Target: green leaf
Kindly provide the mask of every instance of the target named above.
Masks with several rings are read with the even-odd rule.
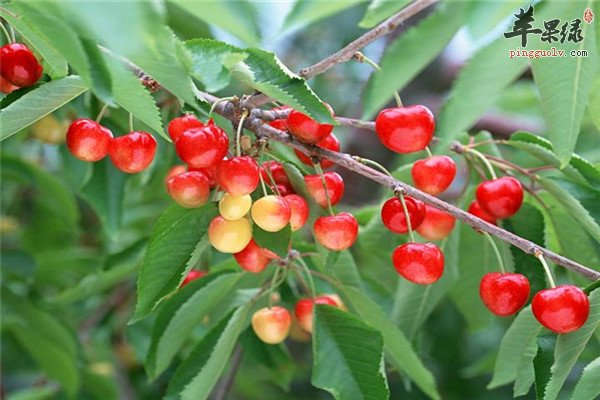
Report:
[[[9,137],[28,126],[72,100],[89,89],[88,87],[79,76],[69,76],[64,78],[44,84],[29,92],[0,111],[0,141]]]
[[[201,240],[207,240],[206,235],[208,225],[217,212],[215,207],[212,203],[196,209],[184,209],[174,204],[161,215],[153,230],[145,257],[141,267],[137,283],[138,291],[138,296],[135,313],[131,321],[133,323],[146,316],[160,303],[163,298],[179,287],[187,270],[186,265],[192,252]]]
[[[597,376],[600,376],[600,356],[587,365],[584,369],[572,395],[570,400],[592,400],[600,396],[600,381]]]
[[[313,385],[331,393],[335,399],[389,399],[389,391],[384,370],[383,339],[380,333],[357,318],[337,308],[325,305],[316,305],[314,312],[315,325],[313,337],[313,348],[314,362],[311,381]]]
[[[534,359],[535,380],[536,398],[538,400],[544,400],[544,388],[551,376],[551,366],[554,360],[553,352],[555,347],[556,339],[556,335],[549,334],[544,336],[539,337],[537,341],[538,345],[537,353]]]
[[[443,4],[441,8],[414,27],[405,32],[397,39],[389,45],[380,63],[381,70],[376,72],[371,75],[363,94],[364,104],[363,119],[371,119],[381,107],[385,106],[393,96],[396,90],[400,90],[408,83],[441,52],[460,27],[465,15],[466,3],[455,3],[451,4]],[[393,2],[386,2],[385,4],[393,4]]]
[[[334,15],[365,1],[366,0],[351,0],[327,2],[306,0],[296,0],[292,9],[287,15],[283,27],[286,29],[295,29],[306,26],[323,19]]]
[[[594,79],[591,86],[589,98],[588,109],[590,110],[589,114],[591,115],[592,120],[595,125],[597,129],[600,129],[600,113],[596,112],[596,110],[600,109],[600,76]],[[600,32],[600,28],[598,31]]]
[[[470,33],[473,38],[479,38],[484,36],[495,28],[501,23],[506,21],[506,18],[514,14],[515,10],[530,4],[532,0],[525,0],[505,2],[491,2],[484,0],[476,0],[471,3],[468,15],[467,26]]]
[[[532,60],[532,69],[534,80],[538,88],[548,133],[563,167],[567,165],[575,148],[581,126],[581,122],[587,103],[593,79],[598,68],[598,54],[595,41],[594,24],[583,23],[581,26],[583,39],[580,43],[567,42],[559,48],[567,52],[567,57],[540,58]],[[565,20],[580,18],[583,4],[571,3],[571,9],[559,15]],[[571,57],[568,53],[574,50],[578,51],[585,50],[589,53],[587,57]],[[550,50],[556,44],[541,44],[540,49]],[[590,0],[585,5],[591,8],[592,1]]]
[[[184,400],[203,400],[207,398],[227,365],[231,354],[241,333],[247,326],[252,303],[248,303],[228,315],[205,336],[193,349],[190,354],[182,363],[176,371],[168,385],[167,394],[173,398]]]
[[[287,224],[282,230],[275,232],[269,232],[262,229],[257,225],[253,226],[252,234],[253,238],[260,247],[270,250],[283,258],[288,252],[291,239],[291,225]]]
[[[365,14],[359,24],[360,28],[371,28],[394,14],[398,11],[406,6],[411,1],[407,0],[390,1],[388,0],[372,0]]]
[[[56,398],[56,389],[51,387],[42,387],[38,388],[29,388],[21,390],[11,392],[8,398],[10,400],[50,400]]]
[[[154,379],[164,371],[177,353],[183,346],[192,331],[202,320],[207,315],[225,298],[231,295],[232,290],[243,274],[237,273],[223,273],[209,275],[191,282],[181,289],[161,307],[153,327],[150,348],[145,364],[150,377]]]
[[[117,384],[113,378],[109,376],[109,377],[92,372],[88,369],[82,371],[82,391],[91,396],[92,399],[99,400],[117,400],[119,396]]]
[[[554,352],[554,362],[551,369],[552,375],[548,383],[545,387],[544,400],[553,400],[557,398],[560,390],[583,350],[594,332],[600,324],[600,290],[595,290],[589,295],[590,307],[590,312],[586,323],[578,330],[569,334],[559,335]]]

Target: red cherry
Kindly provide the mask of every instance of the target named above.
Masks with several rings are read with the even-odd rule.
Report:
[[[155,155],[157,144],[153,136],[148,133],[139,131],[141,132],[131,132],[125,135],[113,139],[110,146],[109,153],[111,159],[114,165],[120,170],[127,173],[137,173],[142,171],[148,167],[152,162]]]
[[[408,228],[403,208],[400,199],[393,197],[385,202],[381,210],[381,218],[385,226],[391,231],[395,233],[402,234],[408,232]],[[424,220],[426,211],[425,204],[421,201],[408,196],[404,196],[405,201],[411,224],[412,229],[416,229]]]
[[[168,126],[168,131],[169,135],[174,142],[180,137],[183,132],[191,128],[200,128],[205,125],[200,121],[193,115],[185,115],[171,120]]]
[[[184,279],[181,284],[180,287],[181,288],[185,286],[191,282],[197,279],[201,278],[206,275],[206,271],[194,270],[190,270],[189,272]]]
[[[108,154],[113,136],[110,130],[102,126],[98,123],[92,120],[85,118],[81,118],[72,122],[69,127],[66,136],[66,141],[69,151],[78,159],[91,162],[101,160]]]
[[[40,78],[43,72],[43,68],[38,61],[35,56],[27,46],[17,43],[12,43],[0,47],[0,75],[11,84],[20,87],[28,87],[34,85]]]
[[[287,196],[293,194],[295,194],[295,191],[291,184],[287,183],[289,184],[280,184],[276,185],[277,190],[281,196]]]
[[[178,155],[185,163],[194,168],[206,168],[214,166],[224,158],[227,153],[229,145],[229,140],[225,131],[217,126],[209,124],[201,128],[191,128],[181,133],[175,144],[175,148]]]
[[[340,145],[339,141],[335,135],[332,133],[324,139],[317,143],[316,146],[333,151],[339,152],[340,148]],[[306,155],[298,150],[294,150],[296,155],[302,163],[309,166],[313,166],[311,158]],[[325,169],[330,168],[336,164],[326,159],[322,159],[320,163],[322,168]]]
[[[321,124],[308,116],[296,110],[292,110],[288,116],[287,121],[287,125],[288,129],[292,135],[301,141],[310,144],[315,144],[320,142],[326,138],[333,131],[333,125],[325,124]]]
[[[170,178],[186,172],[188,171],[184,165],[174,165],[168,172],[165,178],[165,185],[167,185],[167,183]]]
[[[556,333],[562,334],[572,332],[578,330],[586,321],[588,317],[590,309],[589,299],[581,289],[571,285],[564,285],[553,288],[543,290],[535,294],[532,303],[532,310],[535,317],[543,326]]]
[[[287,122],[285,118],[280,119],[272,120],[269,124],[270,126],[274,128],[282,131],[287,132]],[[284,111],[285,110],[291,110],[291,108],[287,106],[279,106],[281,107],[276,107],[272,109],[273,111],[278,110]]]
[[[400,153],[410,153],[419,151],[425,149],[430,142],[433,136],[435,128],[435,122],[433,114],[427,107],[420,105],[414,105],[406,107],[398,107],[385,109],[380,112],[375,121],[375,129],[381,142],[388,148],[393,151]]]
[[[270,184],[272,183],[269,177],[269,172],[277,184],[289,184],[290,182],[288,177],[283,166],[280,162],[276,161],[267,161],[262,163],[260,170],[262,177],[265,182]]]
[[[506,176],[497,179],[485,181],[478,185],[476,192],[477,203],[480,205],[481,209],[491,216],[500,219],[508,218],[516,214],[522,204],[523,198],[523,189],[521,184],[516,178]]]
[[[514,314],[524,306],[529,298],[530,290],[530,285],[528,280],[524,275],[513,273],[508,273],[490,272],[483,277],[480,283],[479,293],[484,305],[494,314],[500,316],[506,316]]]
[[[300,326],[303,329],[307,332],[312,333],[313,327],[313,313],[315,304],[326,304],[332,306],[337,307],[337,303],[333,299],[328,296],[320,296],[313,300],[308,298],[302,299],[297,302],[295,306],[295,315]]]
[[[338,203],[342,197],[344,192],[344,182],[341,176],[335,172],[325,172],[323,176],[327,190],[332,206]],[[322,181],[321,176],[317,174],[313,175],[306,175],[304,179],[309,193],[313,198],[317,204],[324,208],[328,208],[327,197]]]
[[[478,204],[476,200],[475,200],[473,201],[472,201],[468,208],[468,212],[489,223],[495,225],[497,225],[497,220],[493,217],[485,212],[485,211],[481,209],[480,205]]]
[[[247,156],[239,156],[228,159],[224,159],[218,164],[216,177],[219,185],[224,191],[233,196],[241,196],[252,193],[259,184],[259,168],[254,158]]]
[[[207,203],[210,195],[210,189],[208,180],[203,173],[194,171],[180,173],[168,179],[167,186],[168,192],[174,201],[181,206],[187,208],[197,208]]]
[[[308,218],[309,214],[309,208],[308,204],[304,198],[296,194],[290,194],[283,197],[285,198],[290,207],[291,212],[290,223],[292,231],[296,231],[302,228],[305,224]]]
[[[416,161],[411,169],[411,173],[415,186],[419,189],[431,195],[436,195],[445,191],[451,184],[456,174],[456,165],[452,158],[445,156],[434,156]]]
[[[430,284],[435,282],[442,276],[444,268],[444,256],[442,251],[435,244],[429,243],[417,243],[411,242],[400,245],[394,250],[393,257],[393,264],[398,273],[406,279],[414,283],[421,284]]]
[[[415,230],[424,238],[430,240],[441,240],[447,237],[452,231],[455,225],[456,220],[453,216],[432,206],[425,205],[426,210],[425,217],[420,225]]]
[[[317,241],[329,250],[340,251],[350,248],[355,243],[357,236],[359,227],[356,219],[352,214],[346,213],[341,213],[336,215],[323,216],[316,219],[314,226],[314,234]]]
[[[259,273],[263,271],[274,257],[269,256],[271,252],[258,246],[254,240],[252,239],[242,251],[234,254],[235,259],[242,269],[252,273]]]
[[[7,80],[0,76],[0,92],[7,94],[9,94],[16,90],[21,89],[17,86],[13,85]]]
[[[207,178],[209,182],[209,185],[211,189],[216,187],[217,185],[216,177],[217,171],[217,167],[215,166],[204,168],[196,168],[188,166],[188,170],[191,171],[202,172]]]

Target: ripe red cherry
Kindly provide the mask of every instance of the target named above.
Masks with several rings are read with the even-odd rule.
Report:
[[[282,164],[276,161],[268,161],[264,162],[260,168],[260,172],[264,181],[274,190],[275,190],[273,186],[272,181],[268,174],[270,174],[275,182],[278,190],[282,197],[283,196],[295,193],[295,191],[284,169]]]
[[[476,200],[475,200],[473,201],[472,201],[468,208],[468,212],[487,222],[491,224],[497,225],[497,220],[493,217],[485,212],[485,211],[481,209],[480,205],[478,204]]]
[[[332,133],[321,141],[316,144],[316,146],[333,151],[339,152],[340,148],[340,143],[336,136]],[[311,158],[306,155],[298,150],[294,150],[296,155],[302,163],[309,166],[313,166]],[[320,163],[322,168],[325,169],[330,168],[336,164],[328,160],[324,159]]]
[[[168,172],[165,178],[165,185],[167,185],[167,183],[170,178],[183,173],[187,172],[186,166],[182,165],[174,165]]]
[[[297,319],[298,323],[302,329],[309,333],[312,333],[313,327],[313,313],[315,304],[326,304],[332,306],[337,307],[337,303],[333,299],[328,296],[320,296],[313,299],[306,298],[298,301],[295,306],[295,315]]]
[[[529,298],[530,290],[530,284],[528,280],[524,275],[513,273],[490,272],[483,277],[480,283],[479,293],[484,305],[494,314],[500,316],[506,316],[514,314],[523,307]]]
[[[235,259],[242,269],[252,273],[259,273],[263,271],[274,257],[269,257],[269,252],[257,245],[253,238],[242,251],[234,254]]]
[[[408,228],[406,219],[400,199],[394,197],[387,200],[384,204],[381,210],[381,218],[385,226],[391,231],[395,233],[402,234],[408,232]],[[425,204],[419,200],[413,198],[409,196],[404,196],[405,201],[411,224],[412,229],[416,229],[424,220],[426,211]]]
[[[157,144],[153,136],[148,133],[139,131],[141,132],[131,132],[125,135],[113,139],[110,146],[109,153],[111,159],[114,165],[120,170],[127,173],[139,173],[148,167],[152,162],[155,155]]]
[[[191,282],[197,279],[201,278],[206,275],[206,271],[194,270],[190,270],[189,272],[184,279],[181,284],[180,287],[181,288],[185,286]]]
[[[196,168],[188,166],[188,170],[191,171],[202,172],[207,178],[209,182],[209,185],[211,189],[216,187],[217,183],[216,178],[217,171],[217,167],[215,166],[210,167],[206,168]]]
[[[288,116],[287,121],[287,125],[288,129],[292,135],[301,141],[310,144],[317,144],[326,138],[333,131],[333,125],[325,124],[321,124],[308,116],[296,110],[292,110]]]
[[[259,168],[254,158],[247,156],[239,156],[228,159],[224,159],[218,164],[216,178],[219,185],[224,191],[233,196],[241,196],[252,193],[259,184]]]
[[[292,231],[296,231],[302,228],[305,224],[308,218],[309,214],[309,208],[308,204],[304,198],[296,194],[290,194],[283,197],[287,202],[290,208],[291,212],[290,223]]]
[[[277,306],[269,308],[263,308],[255,312],[252,317],[252,328],[259,339],[268,344],[278,344],[284,341],[287,336],[288,336],[292,322],[292,319],[290,314],[285,308]]]
[[[419,151],[425,149],[429,144],[433,136],[435,128],[435,123],[433,114],[427,107],[420,105],[414,105],[406,107],[398,107],[385,109],[380,112],[375,121],[375,129],[381,142],[388,148],[393,151],[400,153],[410,153]]]
[[[456,165],[452,158],[445,156],[434,156],[416,161],[411,169],[411,173],[415,186],[419,189],[431,195],[436,195],[445,191],[451,184],[456,174]]]
[[[268,124],[271,126],[276,129],[286,132],[287,132],[287,122],[286,118],[284,118],[280,119],[273,120]],[[275,111],[278,111],[291,110],[291,107],[285,106],[279,106],[281,107],[276,107],[271,110]]]
[[[340,251],[350,248],[355,243],[358,232],[358,224],[355,217],[351,214],[347,213],[341,213],[336,215],[323,216],[316,219],[314,226],[314,234],[317,241],[329,250]]]
[[[169,194],[176,203],[185,208],[197,208],[207,203],[210,195],[210,189],[208,180],[202,172],[191,171],[172,176],[167,183],[167,189]]]
[[[543,326],[556,333],[562,334],[572,332],[578,330],[586,321],[588,317],[590,309],[589,301],[585,293],[580,289],[571,285],[565,285],[540,291],[534,297],[532,303],[532,310],[535,317]]]
[[[85,118],[81,118],[72,122],[69,127],[67,132],[66,139],[67,146],[70,152],[78,159],[91,162],[102,160],[108,154],[113,136],[110,130],[102,126],[98,123],[92,120]]]
[[[441,240],[447,237],[452,231],[455,225],[456,220],[453,216],[447,213],[429,205],[425,205],[426,210],[425,217],[420,225],[415,230],[424,238],[430,240]]]
[[[9,94],[16,90],[20,89],[19,88],[18,86],[13,85],[7,80],[0,76],[0,92],[7,94]]]
[[[400,245],[394,250],[393,257],[393,264],[397,272],[406,279],[414,283],[421,284],[430,284],[435,282],[442,276],[444,268],[444,256],[442,251],[435,244],[429,243],[417,243],[411,242]]]
[[[193,128],[200,128],[205,125],[200,121],[193,115],[185,115],[180,117],[172,119],[167,127],[169,135],[174,142],[180,137],[182,133],[188,129]]]
[[[477,202],[483,211],[495,218],[500,219],[508,218],[514,215],[518,211],[522,204],[523,198],[523,189],[521,184],[516,178],[506,176],[500,178],[483,182],[478,185],[476,192]]]
[[[217,126],[209,124],[201,128],[190,128],[181,133],[175,144],[175,148],[178,155],[181,159],[191,167],[196,168],[207,168],[215,165],[223,159],[227,153],[229,145],[229,140],[225,131]]]
[[[325,172],[323,176],[327,190],[332,206],[338,203],[342,197],[344,192],[344,182],[341,176],[335,172]],[[328,208],[327,197],[322,181],[321,176],[317,174],[313,175],[306,175],[304,179],[309,193],[313,198],[317,204],[324,208]]]
[[[11,84],[20,87],[28,87],[34,85],[40,78],[43,72],[43,68],[38,61],[35,56],[27,46],[17,43],[12,43],[0,47],[0,75]]]

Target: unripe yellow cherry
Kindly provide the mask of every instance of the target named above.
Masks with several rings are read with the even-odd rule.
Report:
[[[262,229],[269,232],[276,232],[284,228],[289,223],[291,216],[291,210],[286,200],[282,197],[274,195],[269,195],[261,198],[254,203],[251,208],[251,213],[253,221]]]
[[[227,220],[221,216],[217,216],[212,221],[208,229],[209,241],[214,248],[224,253],[237,253],[244,249],[248,244],[252,237],[252,231],[250,223],[245,217],[237,220]]]
[[[219,211],[222,217],[228,220],[237,220],[245,216],[250,210],[252,204],[252,200],[250,194],[239,196],[232,196],[226,193],[225,193],[219,203]]]
[[[277,306],[269,308],[263,308],[255,312],[252,318],[252,326],[255,333],[262,341],[268,344],[278,344],[285,340],[289,333],[292,321],[291,315],[285,308]]]

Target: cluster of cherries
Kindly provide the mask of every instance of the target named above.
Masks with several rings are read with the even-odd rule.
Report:
[[[43,68],[33,53],[26,45],[18,43],[11,43],[0,47],[0,92],[8,94],[18,89],[32,86],[42,77]]]

